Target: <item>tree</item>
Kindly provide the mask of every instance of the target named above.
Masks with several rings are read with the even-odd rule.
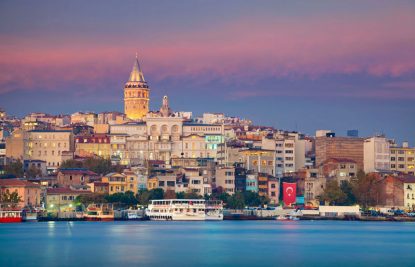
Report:
[[[176,199],[184,199],[185,197],[185,193],[183,192],[177,192],[176,195]]]
[[[227,207],[231,209],[243,209],[245,206],[245,202],[243,194],[240,192],[236,192],[236,193],[228,197],[227,202]]]
[[[368,175],[363,172],[364,171],[359,171],[357,175],[357,179],[356,180],[352,182],[353,192],[356,197],[358,203],[365,208],[376,204],[377,181],[377,179],[375,175]]]
[[[335,180],[328,180],[326,183],[326,187],[323,193],[320,197],[320,199],[329,203],[329,205],[342,205],[346,202],[347,198],[347,196],[340,188],[337,181]]]
[[[357,203],[356,197],[353,190],[353,184],[352,186],[351,182],[345,181],[343,181],[340,186],[341,191],[345,193],[346,195],[346,200],[344,204],[347,205],[352,205]]]
[[[92,194],[82,194],[76,197],[75,200],[75,201],[77,205],[82,204],[85,206],[88,206],[89,204],[96,203],[107,203],[106,195],[104,194],[90,193]]]
[[[71,159],[73,160],[67,160],[62,162],[61,167],[62,169],[67,168],[83,168],[83,163],[80,161],[75,160]]]
[[[157,188],[150,190],[150,200],[159,199],[163,199],[164,195],[164,190],[160,188]]]
[[[140,205],[148,205],[150,200],[150,192],[147,190],[140,190],[138,194],[138,201]]]
[[[109,203],[117,203],[126,206],[131,206],[139,204],[137,199],[132,191],[128,191],[124,193],[121,192],[112,194],[113,195],[106,195],[105,198]]]
[[[4,167],[5,173],[7,175],[12,175],[16,177],[23,177],[24,174],[23,169],[23,165],[21,161],[19,159],[18,161],[9,163],[10,164],[5,165],[5,169]]]
[[[26,175],[27,177],[32,178],[38,177],[42,175],[42,171],[40,169],[33,165],[32,164],[26,172]]]
[[[17,204],[22,201],[22,197],[18,195],[18,192],[16,191],[14,191],[10,193],[9,189],[6,189],[5,191],[0,194],[0,202],[4,203],[8,203]]]

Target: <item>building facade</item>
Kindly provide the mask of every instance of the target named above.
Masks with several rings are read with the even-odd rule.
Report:
[[[138,60],[137,55],[129,79],[124,87],[124,112],[129,119],[134,120],[140,120],[145,117],[149,110],[150,93],[150,89],[146,82]]]

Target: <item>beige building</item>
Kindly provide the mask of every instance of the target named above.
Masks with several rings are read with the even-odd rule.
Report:
[[[128,191],[132,191],[135,195],[138,191],[138,183],[137,176],[134,172],[128,171],[123,172],[125,173],[112,173],[108,174],[101,178],[103,183],[108,183],[109,185],[109,194],[120,193],[124,193]]]
[[[326,178],[321,173],[318,169],[307,169],[306,172],[305,182],[304,195],[304,201],[306,206],[319,206],[319,202],[318,197],[323,194],[326,183]]]
[[[168,105],[168,98],[164,96],[162,106],[159,111],[148,113],[144,122],[134,122],[110,126],[111,160],[126,165],[144,165],[146,160],[163,160],[167,165],[171,163],[172,159],[183,158],[216,158],[218,144],[223,143],[223,127],[220,125],[212,125],[192,123],[187,123],[183,117],[179,117],[172,113]]]
[[[71,156],[74,150],[73,139],[73,135],[71,131],[45,130],[40,130],[24,131],[19,129],[19,130],[14,131],[12,135],[6,139],[6,156],[11,158],[30,161],[35,160],[45,161],[48,170],[56,170],[64,160]]]
[[[57,176],[57,182],[61,187],[65,187],[81,185],[85,185],[94,181],[98,180],[99,178],[98,174],[95,173],[86,169],[78,168],[67,168],[65,169],[59,169]]]
[[[415,210],[415,176],[408,176],[410,177],[405,177],[404,184],[404,205],[406,209],[413,211]]]
[[[6,142],[6,157],[10,158],[23,160],[24,152],[24,143],[26,138],[27,140],[26,133],[26,132],[20,129],[17,129],[9,136],[5,138]]]
[[[75,211],[75,199],[80,195],[90,194],[90,191],[81,191],[73,190],[69,188],[48,188],[46,192],[46,208],[48,212],[58,212]]]
[[[390,159],[391,167],[390,169],[394,171],[399,171],[407,174],[414,175],[415,173],[415,148],[410,148],[406,142],[402,147],[391,147],[390,150]]]
[[[224,167],[222,168],[217,168],[216,171],[216,187],[222,187],[224,192],[225,192],[231,195],[235,193],[235,168],[233,167]]]
[[[105,134],[97,134],[90,136],[77,136],[75,139],[75,155],[82,157],[86,157],[97,156],[106,159],[110,159],[111,152],[110,137]]]
[[[139,120],[144,118],[149,111],[150,89],[146,82],[138,60],[137,55],[133,68],[128,81],[124,87],[124,112],[129,119],[135,120]]]
[[[37,130],[27,132],[27,138],[24,142],[24,159],[33,160],[42,160],[46,162],[46,165],[49,170],[56,170],[67,157],[68,152],[73,152],[74,148],[73,135],[71,131]]]

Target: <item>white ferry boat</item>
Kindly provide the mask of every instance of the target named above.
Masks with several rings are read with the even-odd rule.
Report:
[[[166,199],[162,200],[152,200],[148,207],[146,211],[146,215],[152,220],[172,220],[193,221],[216,220],[223,220],[223,209],[222,204],[223,203],[219,202],[214,205],[207,204],[205,200],[201,199]]]

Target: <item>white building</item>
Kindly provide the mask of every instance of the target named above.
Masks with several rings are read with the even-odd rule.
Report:
[[[384,137],[372,137],[364,140],[364,170],[366,173],[373,172],[381,171],[390,170],[390,149],[388,140]]]

